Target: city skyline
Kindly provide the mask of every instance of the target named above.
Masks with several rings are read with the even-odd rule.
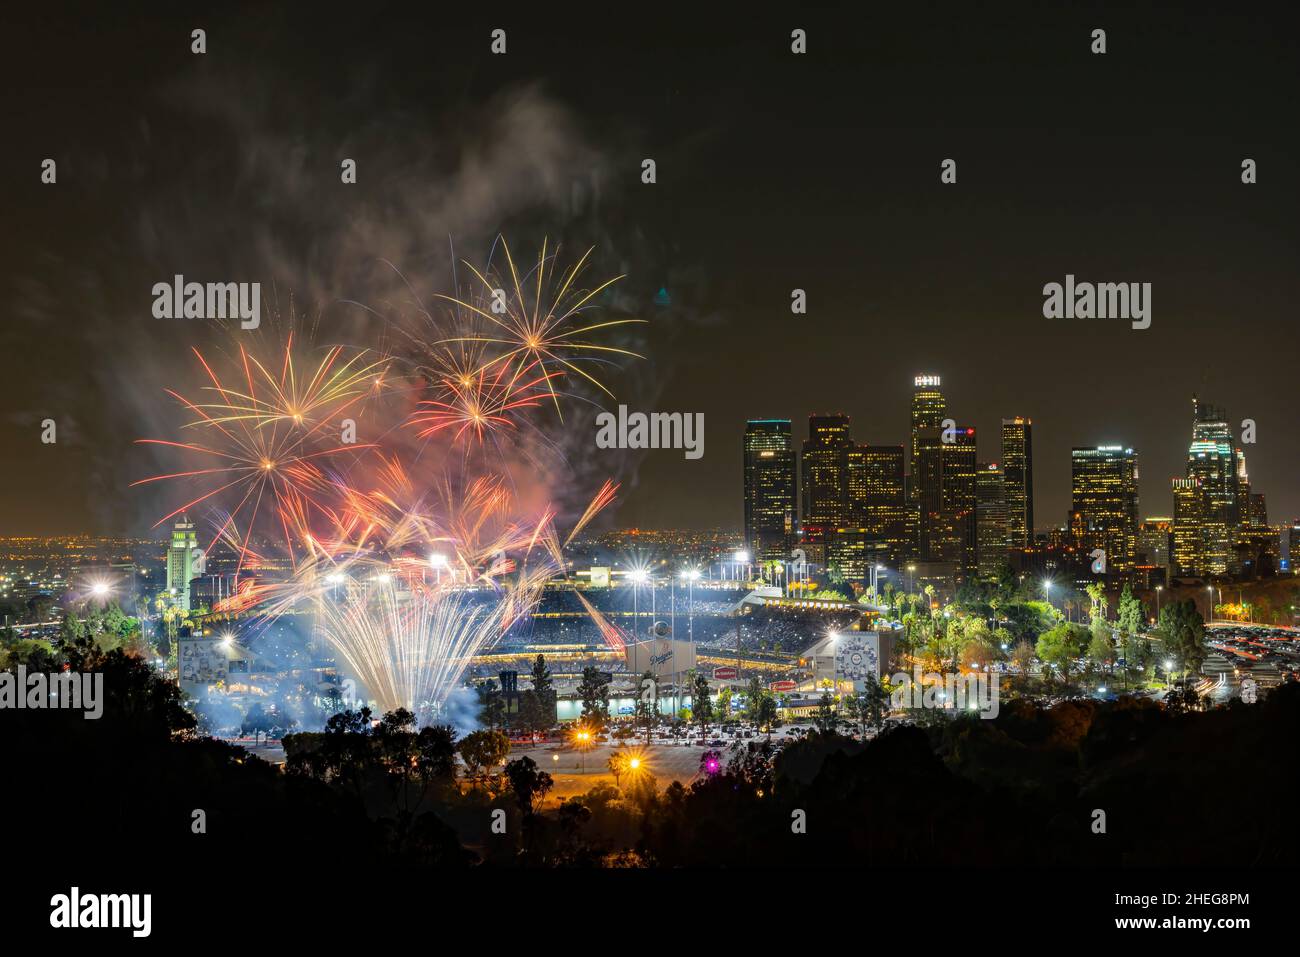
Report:
[[[1078,448],[1132,447],[1144,460],[1172,459],[1176,464],[1167,476],[1151,475],[1152,469],[1143,467],[1138,483],[1139,518],[1174,515],[1178,507],[1179,486],[1187,469],[1186,443],[1173,434],[1179,426],[1170,426],[1168,443],[1176,452],[1149,453],[1135,445],[1121,441],[1074,442],[1064,437],[1044,438],[1048,430],[1030,413],[1011,411],[996,421],[1001,428],[961,421],[962,432],[972,427],[977,435],[977,463],[1004,465],[1008,429],[1038,433],[1038,446],[1032,453],[1030,484],[1035,493],[1026,508],[1033,517],[1029,534],[1068,527],[1073,508],[1072,491],[1073,451]],[[143,518],[127,526],[109,523],[108,527],[78,527],[54,521],[55,528],[31,519],[9,519],[0,531],[3,537],[86,535],[108,537],[119,535],[166,538],[170,531]],[[877,419],[866,426],[871,436],[887,440],[876,442],[863,441],[858,430],[862,427],[850,413],[813,411],[802,420],[791,417],[744,420],[748,422],[788,422],[795,453],[795,468],[801,472],[805,468],[800,450],[807,442],[808,429],[795,427],[794,422],[845,417],[860,447],[885,449],[901,447],[907,460],[912,461],[905,428],[896,430],[901,440],[896,446],[887,442],[890,432]],[[743,534],[746,525],[743,507],[735,508],[735,521],[718,521],[717,503],[709,503],[702,511],[707,512],[712,521],[690,523],[622,521],[617,517],[624,512],[636,513],[637,508],[613,509],[614,520],[602,523],[601,527],[684,529],[725,529]],[[1285,480],[1278,491],[1264,486],[1262,481],[1250,483],[1257,493],[1265,494],[1273,524],[1287,524],[1300,517],[1285,507],[1289,497]],[[1278,466],[1256,451],[1251,459],[1253,475],[1265,476],[1278,473]],[[1206,400],[1193,393],[1185,398],[1191,413],[1181,425],[1185,433],[1188,425],[1194,425]],[[1224,405],[1211,406],[1234,443],[1238,443]],[[1044,445],[1049,448],[1064,446],[1064,454],[1058,462],[1047,462],[1039,450]],[[802,518],[806,492],[801,478],[796,498],[796,512]],[[726,448],[727,442],[715,436],[711,441],[714,459],[721,458],[718,447]],[[736,499],[733,489],[721,496],[729,510]],[[1126,430],[1119,426],[1114,431],[1100,430],[1102,435],[1122,435]],[[1043,501],[1065,503],[1061,510],[1043,506]],[[935,375],[943,384],[945,395],[949,388],[946,377]],[[1037,479],[1033,472],[1040,476],[1056,477],[1057,481]],[[1245,447],[1234,454],[1244,458]],[[913,466],[908,465],[909,481]],[[908,394],[902,386],[898,391]]]

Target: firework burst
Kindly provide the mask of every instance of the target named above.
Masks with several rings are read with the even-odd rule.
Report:
[[[520,427],[524,411],[551,404],[563,420],[561,401],[565,377],[589,384],[612,398],[614,393],[595,375],[595,367],[620,357],[641,358],[631,350],[595,341],[595,336],[622,326],[646,322],[635,318],[597,320],[589,316],[599,295],[624,277],[616,276],[588,288],[580,284],[592,250],[567,269],[558,272],[559,250],[549,251],[545,240],[532,269],[521,276],[506,241],[500,243],[506,268],[499,270],[491,264],[483,271],[466,262],[475,286],[464,296],[436,296],[450,305],[451,332],[429,343],[419,342],[426,358],[421,362],[432,396],[421,401],[407,422],[425,438],[446,430],[456,439],[467,437],[481,443],[491,433]]]
[[[271,524],[291,554],[296,539],[290,528],[309,526],[314,512],[333,517],[333,511],[322,497],[333,490],[333,482],[323,469],[334,457],[375,447],[343,443],[332,435],[343,419],[382,384],[386,363],[367,360],[363,350],[344,360],[342,347],[332,347],[310,372],[300,372],[290,337],[278,362],[270,367],[241,347],[237,384],[227,385],[197,348],[194,352],[210,383],[203,388],[207,401],[196,401],[167,390],[193,417],[183,428],[194,433],[194,441],[139,439],[137,443],[179,450],[203,466],[160,474],[136,481],[133,486],[164,482],[205,485],[201,492],[163,515],[154,527],[203,503],[232,501],[213,538],[237,545],[241,570],[249,557],[253,531],[262,529],[267,515],[275,514]]]

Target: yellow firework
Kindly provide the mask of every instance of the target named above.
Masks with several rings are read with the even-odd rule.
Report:
[[[559,409],[559,397],[554,384],[555,373],[575,374],[612,397],[613,393],[585,367],[615,356],[643,358],[631,350],[593,342],[591,336],[621,326],[646,322],[635,318],[598,320],[588,315],[597,296],[624,277],[617,276],[587,288],[579,284],[592,249],[566,270],[558,271],[559,249],[549,253],[545,240],[534,267],[522,278],[504,238],[501,243],[507,268],[503,273],[490,266],[484,272],[465,262],[480,287],[467,299],[439,295],[479,321],[480,328],[441,340],[437,345],[483,346],[482,370],[496,374],[499,366],[513,367],[504,375],[509,382],[532,375]]]

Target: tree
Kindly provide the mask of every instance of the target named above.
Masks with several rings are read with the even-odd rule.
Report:
[[[865,719],[869,727],[879,729],[883,722],[888,700],[888,695],[876,675],[869,672],[864,680],[864,687],[860,695]]]
[[[770,691],[764,690],[760,695],[756,721],[756,725],[760,728],[765,729],[770,738],[772,727],[778,716],[777,702]]]
[[[715,709],[716,713],[716,719],[720,723],[728,718],[731,713],[731,704],[733,696],[732,690],[728,687],[722,687],[719,691]]]
[[[557,719],[556,704],[557,698],[551,673],[543,655],[539,654],[536,658],[531,672],[532,682],[532,690],[536,694],[541,711],[547,720],[544,727],[548,728],[553,727]]]
[[[1055,627],[1044,633],[1039,637],[1036,648],[1037,657],[1048,665],[1059,671],[1063,684],[1068,683],[1070,671],[1081,652],[1079,633],[1082,629],[1065,622],[1060,622]]]
[[[491,729],[504,724],[505,720],[505,710],[504,703],[500,697],[497,683],[491,678],[476,686],[480,709],[479,719]]]
[[[505,767],[505,776],[510,784],[518,805],[526,818],[531,818],[534,811],[534,802],[552,789],[553,781],[551,774],[538,770],[536,763],[530,758],[525,756],[508,763]]]
[[[1117,609],[1117,620],[1121,637],[1138,634],[1145,624],[1146,620],[1146,611],[1144,605],[1133,593],[1130,586],[1126,583],[1122,592]]]
[[[534,690],[527,690],[520,693],[519,704],[519,711],[517,724],[532,734],[551,728],[553,722],[547,714],[540,696]]]
[[[865,734],[865,699],[856,691],[847,695],[843,700],[844,709],[856,728],[857,734]]]
[[[1010,658],[1012,667],[1022,676],[1022,686],[1028,683],[1035,659],[1035,645],[1026,640],[1017,644],[1011,653]]]
[[[68,611],[61,620],[59,639],[60,643],[71,644],[77,642],[86,632],[82,624],[72,613]]]
[[[755,675],[750,677],[745,694],[746,703],[745,708],[745,717],[751,724],[758,725],[758,713],[761,698],[765,690],[759,677]]]
[[[255,746],[259,743],[261,734],[268,732],[273,724],[273,719],[266,711],[260,702],[255,702],[249,709],[241,725],[241,732],[246,735],[252,733],[255,737]]]
[[[707,678],[701,674],[696,674],[693,681],[692,704],[692,714],[699,726],[702,734],[704,729],[713,718],[712,702]]]
[[[836,713],[833,696],[828,691],[823,693],[819,703],[818,708],[813,717],[814,725],[819,733],[825,735],[830,735],[835,733],[840,721],[839,715]]]
[[[461,740],[458,750],[468,769],[472,779],[481,773],[485,773],[486,769],[500,765],[508,755],[510,748],[509,738],[499,730],[480,730],[471,733]]]
[[[981,670],[986,670],[996,656],[994,649],[991,643],[985,640],[975,639],[969,639],[961,646],[960,659],[961,664],[968,669]]]
[[[650,736],[650,732],[658,716],[658,679],[651,670],[647,669],[641,676],[638,687],[638,692],[634,708],[634,719],[643,723],[648,743]]]
[[[1108,626],[1103,621],[1094,620],[1091,630],[1091,638],[1087,650],[1087,657],[1093,662],[1099,666],[1109,670],[1115,659],[1115,649]]]
[[[423,779],[452,779],[455,775],[456,734],[453,728],[446,725],[437,725],[423,727],[416,736],[415,749],[417,770]]]
[[[1104,622],[1107,608],[1104,584],[1095,582],[1086,586],[1085,590],[1091,600],[1090,613],[1090,620],[1094,623],[1098,621]]]
[[[595,730],[603,729],[609,720],[609,682],[605,675],[596,668],[588,666],[583,669],[582,676],[577,690],[582,702],[581,720],[584,725]]]
[[[1142,675],[1154,659],[1154,655],[1150,641],[1144,634],[1132,633],[1124,636],[1123,641],[1126,675]]]
[[[607,765],[610,771],[615,776],[616,787],[620,784],[621,776],[630,770],[630,758],[627,752],[623,750],[617,750],[610,755],[607,761]]]
[[[1204,632],[1204,622],[1192,599],[1169,603],[1161,609],[1158,628],[1165,645],[1166,653],[1181,665],[1184,670],[1199,671],[1205,657]]]

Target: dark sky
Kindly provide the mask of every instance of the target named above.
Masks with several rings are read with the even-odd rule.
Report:
[[[375,261],[388,259],[435,290],[446,274],[448,240],[480,254],[498,231],[522,249],[551,236],[579,248],[596,243],[599,272],[625,272],[622,306],[653,319],[639,344],[648,359],[606,378],[633,408],[705,413],[705,454],[597,452],[587,432],[571,438],[578,478],[614,473],[626,482],[614,525],[740,526],[740,437],[746,417],[792,417],[801,440],[810,411],[849,412],[859,442],[905,443],[912,375],[940,373],[955,419],[979,428],[982,458],[996,459],[999,418],[1020,413],[1035,420],[1036,513],[1040,527],[1065,520],[1071,446],[1122,442],[1140,452],[1142,514],[1170,513],[1169,479],[1184,468],[1194,391],[1258,425],[1246,459],[1275,523],[1300,514],[1300,434],[1291,419],[1297,380],[1298,86],[1292,25],[1236,9],[1189,13],[1170,3],[1139,12],[1090,4],[968,9],[908,4],[904,14],[854,4],[807,11],[701,13],[703,5],[552,6],[520,12],[374,3],[344,7],[221,5],[205,13],[126,5],[109,24],[95,8],[10,12],[3,49],[5,227],[0,248],[0,448],[0,534],[145,531],[163,502],[127,485],[154,465],[130,440],[176,422],[161,390],[194,382],[187,351],[213,331],[152,319],[150,286],[173,275],[257,280],[361,344],[384,344],[337,303],[376,300]],[[1153,325],[1043,319],[1041,287],[1070,272],[1081,280],[1153,283]],[[339,187],[339,157],[358,159],[359,185]],[[38,183],[44,157],[59,160],[58,185]],[[808,30],[809,54],[789,53],[791,28]],[[208,54],[188,52],[192,27],[208,30]],[[489,55],[492,28],[507,29],[508,54]],[[790,314],[790,290],[808,290],[808,315]],[[60,443],[41,445],[39,422],[58,420]],[[958,184],[940,185],[940,161],[957,159]],[[657,160],[658,183],[639,183],[641,158]],[[1107,29],[1108,53],[1089,53],[1092,28]],[[1239,182],[1244,157],[1258,161],[1258,185]],[[649,304],[661,284],[673,295],[671,311]]]

